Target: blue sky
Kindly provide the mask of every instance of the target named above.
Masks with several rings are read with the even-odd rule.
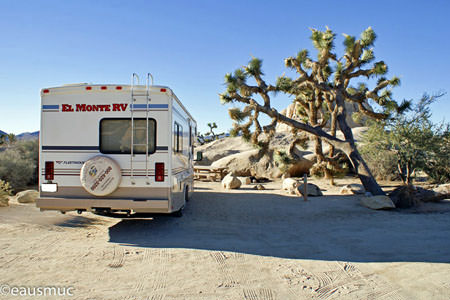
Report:
[[[284,58],[294,55],[302,48],[311,48],[309,27],[323,29],[327,25],[338,34],[336,51],[341,55],[342,33],[359,36],[360,32],[369,26],[373,27],[378,36],[375,46],[375,55],[378,60],[384,60],[389,66],[389,74],[401,77],[402,85],[393,91],[397,100],[418,98],[425,92],[450,91],[450,61],[448,57],[450,46],[450,1],[368,1],[364,4],[360,1],[186,1],[38,1],[0,0],[1,45],[0,50],[0,130],[16,133],[39,130],[40,88],[82,82],[97,83],[129,83],[132,72],[143,74],[150,72],[155,76],[155,83],[170,86],[197,119],[200,131],[205,133],[208,122],[217,122],[219,131],[227,131],[231,126],[226,107],[221,105],[218,96],[224,89],[223,76],[248,62],[251,56],[262,58],[266,81],[272,82],[286,70],[283,64]],[[450,111],[450,93],[433,106],[434,120],[442,120]],[[279,96],[273,100],[275,107],[282,109],[290,103],[289,97]]]

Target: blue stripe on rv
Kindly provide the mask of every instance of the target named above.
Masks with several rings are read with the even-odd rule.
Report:
[[[42,146],[42,150],[99,150],[99,147],[97,146]],[[168,146],[156,146],[156,150],[159,151],[166,151],[168,150]]]
[[[59,105],[42,105],[42,109],[58,109],[59,111]]]
[[[148,107],[148,109],[166,109],[168,108],[168,104],[149,104]],[[135,110],[138,109],[146,109],[147,105],[145,104],[133,104],[132,103],[131,108]]]

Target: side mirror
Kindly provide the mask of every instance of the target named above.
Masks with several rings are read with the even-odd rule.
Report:
[[[196,157],[195,161],[201,161],[203,158],[203,153],[201,151],[197,151],[199,152],[196,152]]]

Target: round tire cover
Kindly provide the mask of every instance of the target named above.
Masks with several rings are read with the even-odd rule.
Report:
[[[80,180],[82,185],[86,191],[93,195],[98,196],[105,196],[111,193],[116,190],[119,185],[121,181],[121,171],[119,165],[115,161],[110,158],[103,156],[97,156],[90,159],[84,163],[81,169],[80,176]]]

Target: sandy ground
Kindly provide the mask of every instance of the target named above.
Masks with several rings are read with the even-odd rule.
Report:
[[[267,191],[257,191],[248,186],[228,192],[221,189],[218,183],[198,182],[195,196],[189,203],[182,218],[162,216],[151,219],[114,219],[86,213],[80,216],[73,213],[63,215],[56,212],[40,212],[33,205],[13,204],[7,208],[0,208],[0,283],[12,286],[73,286],[75,295],[65,299],[226,299],[265,300],[310,299],[450,299],[450,202],[428,204],[413,210],[373,211],[360,206],[357,196],[342,196],[310,197],[307,203],[300,198],[287,196],[279,192],[280,182],[266,184]],[[0,299],[44,299],[0,295]],[[321,186],[328,188],[327,195],[337,191],[322,182]]]

